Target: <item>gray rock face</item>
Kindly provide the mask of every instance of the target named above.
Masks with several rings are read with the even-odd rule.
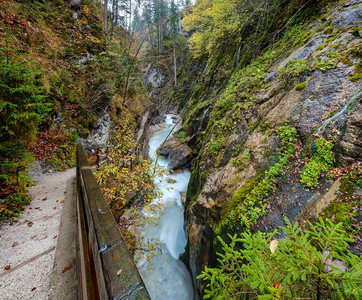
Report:
[[[195,278],[201,273],[205,266],[213,263],[214,253],[213,244],[214,234],[227,207],[236,191],[248,184],[270,167],[280,145],[278,139],[268,136],[268,129],[262,130],[260,124],[267,124],[268,128],[275,128],[287,123],[297,129],[300,140],[294,159],[300,163],[293,171],[287,171],[276,182],[276,191],[266,209],[267,213],[253,230],[270,231],[283,224],[285,216],[299,221],[309,218],[314,211],[316,216],[336,198],[339,187],[337,183],[326,179],[325,174],[321,174],[317,190],[308,189],[300,183],[300,173],[305,165],[300,159],[302,150],[309,151],[308,139],[314,134],[323,135],[327,138],[331,132],[338,140],[335,144],[336,162],[334,167],[343,167],[362,161],[361,124],[362,116],[361,97],[353,101],[354,105],[348,106],[350,99],[361,92],[361,80],[356,82],[349,79],[357,73],[355,66],[357,58],[346,51],[360,43],[360,38],[353,34],[351,28],[357,27],[361,21],[362,2],[357,0],[342,4],[328,16],[335,27],[341,28],[340,34],[334,41],[326,42],[331,36],[323,30],[316,31],[309,41],[297,49],[292,49],[286,56],[282,55],[268,71],[263,87],[255,93],[256,99],[254,110],[245,111],[245,115],[239,115],[239,126],[224,135],[227,140],[217,154],[211,154],[201,148],[189,186],[186,216],[186,220],[189,238],[189,264],[197,290],[202,291],[205,283]],[[287,66],[289,62],[298,59],[305,59],[309,67],[298,80],[291,78],[284,81],[278,77],[280,69]],[[188,120],[187,134],[193,135],[208,127],[208,117],[203,125],[202,113],[198,113]],[[348,60],[341,59],[333,63],[330,53],[347,53]],[[338,117],[319,132],[325,122],[334,116]],[[301,90],[295,89],[296,84],[305,82],[305,89]],[[248,150],[252,155],[248,160],[242,155]],[[206,134],[198,139],[207,144]],[[238,150],[240,154],[236,154],[236,145],[241,145]],[[172,149],[164,148],[169,156]],[[256,125],[251,130],[251,123]],[[270,84],[268,88],[264,88],[266,84]]]
[[[361,3],[359,4],[360,5],[356,4],[354,5],[359,5],[355,8],[346,10],[339,15],[338,17],[333,20],[333,23],[335,27],[340,28],[348,26],[349,27],[356,23],[361,23],[362,17],[362,7]]]
[[[146,83],[147,87],[150,83],[151,84],[153,88],[157,88],[161,87],[164,82],[165,76],[164,72],[162,69],[156,68],[150,70],[146,78]]]
[[[172,149],[169,155],[169,162],[168,167],[172,170],[180,168],[190,162],[192,158],[192,150],[185,144],[181,144],[176,146],[176,147]]]
[[[162,156],[168,156],[173,148],[176,146],[179,141],[176,137],[172,137],[165,142],[157,149],[157,152]]]
[[[94,55],[93,55],[88,52],[86,56],[83,57],[76,60],[77,65],[80,65],[85,64],[85,63],[94,59]]]
[[[71,9],[76,9],[80,7],[82,1],[80,0],[69,0],[67,1],[68,3],[68,7],[73,8]]]
[[[315,129],[320,126],[323,120],[331,113],[336,112],[344,106],[355,89],[355,85],[348,80],[352,73],[352,68],[349,67],[345,68],[332,69],[325,71],[319,71],[315,72],[302,95],[302,100],[292,113],[291,118],[295,120],[295,123],[302,137],[305,138]]]
[[[340,155],[338,159],[341,166],[346,166],[351,164],[355,162],[362,162],[362,129],[361,131],[362,125],[362,107],[360,103],[357,106],[357,107],[353,113],[347,118],[346,124],[343,135],[340,141]],[[361,100],[359,98],[359,103]]]
[[[90,147],[101,145],[103,145],[107,143],[109,138],[109,134],[111,127],[111,120],[110,115],[107,113],[100,118],[99,118],[95,127],[90,133],[87,138],[79,138],[77,142],[78,143],[82,144],[85,148]]]
[[[164,87],[167,82],[166,78],[167,76],[166,69],[165,71],[164,67],[156,64],[149,63],[146,71],[144,74],[144,80],[143,82],[145,87],[146,87],[149,98],[157,98],[157,94],[159,94],[161,90],[160,88]]]
[[[265,78],[265,82],[268,83],[272,82],[272,81],[278,77],[279,73],[279,71],[276,71],[271,73]]]

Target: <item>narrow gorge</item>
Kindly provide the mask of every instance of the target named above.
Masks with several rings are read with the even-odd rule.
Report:
[[[194,1],[156,0],[127,1],[113,0],[42,1],[4,0],[0,5],[0,171],[0,222],[15,223],[29,201],[28,188],[38,175],[67,170],[75,165],[75,144],[84,146],[99,185],[152,300],[186,299],[359,299],[362,294],[362,177],[362,74],[362,0],[198,0]]]

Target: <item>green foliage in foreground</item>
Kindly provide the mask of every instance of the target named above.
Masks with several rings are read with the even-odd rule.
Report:
[[[204,297],[206,299],[294,299],[359,299],[362,294],[362,259],[348,251],[348,244],[354,240],[347,238],[341,223],[335,224],[330,221],[325,222],[320,218],[316,225],[309,224],[310,230],[302,230],[296,222],[293,227],[286,218],[287,227],[280,227],[287,237],[279,241],[273,240],[277,230],[272,233],[264,233],[260,232],[253,234],[246,232],[242,233],[240,237],[230,236],[231,240],[230,244],[226,244],[222,239],[218,237],[223,246],[223,253],[219,253],[219,268],[208,268],[197,278],[208,281]],[[238,247],[242,242],[243,248]]]

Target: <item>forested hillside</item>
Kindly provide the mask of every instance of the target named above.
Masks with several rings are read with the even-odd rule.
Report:
[[[95,4],[91,1],[27,1],[0,1],[0,87],[0,128],[0,149],[1,189],[0,220],[11,217],[17,217],[24,204],[28,202],[26,188],[31,182],[27,169],[34,160],[41,163],[42,172],[49,170],[58,171],[74,166],[75,162],[75,144],[79,139],[89,146],[107,143],[109,127],[116,128],[119,134],[132,136],[137,125],[136,120],[141,115],[148,102],[142,83],[138,61],[135,60],[136,50],[129,32],[118,25],[119,21],[112,22],[108,16],[109,32],[104,31],[104,9],[100,2]]]
[[[74,166],[74,143],[82,143],[85,147],[101,145],[105,149],[95,173],[106,199],[132,253],[143,252],[149,262],[167,252],[166,241],[153,239],[144,243],[146,221],[151,224],[158,209],[171,210],[167,205],[148,205],[178,184],[176,179],[166,179],[171,186],[161,192],[156,182],[164,174],[192,173],[185,193],[177,194],[184,217],[187,245],[180,258],[190,272],[196,299],[359,299],[362,294],[361,183],[362,160],[361,124],[362,72],[362,0],[198,0],[194,1],[154,0],[127,1],[55,0],[47,1],[5,0],[0,3],[0,220],[14,221],[28,200],[26,188],[32,183],[27,170],[33,161],[40,162],[44,172],[62,170]],[[150,159],[151,137],[171,125],[167,138],[154,149],[159,155],[152,166]],[[161,170],[156,162],[166,155],[169,171]],[[169,223],[169,233],[172,237],[174,221]]]

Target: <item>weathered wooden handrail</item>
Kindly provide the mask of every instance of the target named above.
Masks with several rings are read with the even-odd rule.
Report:
[[[105,200],[89,165],[87,159],[86,155],[81,145],[77,145],[77,208],[79,239],[78,241],[79,251],[78,259],[79,263],[79,276],[80,280],[79,289],[79,299],[150,299],[147,291],[125,243],[118,226]]]

